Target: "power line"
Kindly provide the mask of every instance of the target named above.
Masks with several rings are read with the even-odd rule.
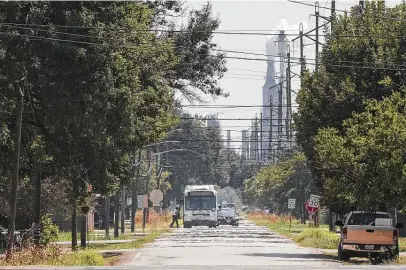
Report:
[[[15,33],[0,32],[0,34],[11,35],[21,37],[28,37],[38,39],[50,40],[54,41],[65,42],[75,43],[89,45],[96,45],[112,47],[125,47],[125,45],[121,46],[117,45],[112,45],[104,43],[87,42],[74,40],[70,40],[55,38],[42,37],[23,34],[20,35]],[[346,68],[353,68],[366,69],[381,70],[404,71],[406,71],[406,69],[393,68],[387,67],[382,67],[360,66],[346,65],[334,64],[330,64],[324,63],[324,65],[333,67]],[[257,58],[235,57],[225,56],[211,55],[209,56],[230,59],[245,60],[254,61],[277,62],[284,62],[286,61],[274,60],[263,59]],[[246,78],[230,77],[228,78],[243,79],[253,79],[251,78]],[[299,62],[291,61],[292,64],[302,64]],[[307,64],[312,65],[316,65],[316,63],[305,62]]]
[[[182,105],[182,107],[199,107],[206,108],[210,107],[217,108],[225,108],[223,107],[232,108],[248,108],[255,107],[253,108],[270,107],[276,107],[280,106],[285,107],[290,107],[286,105],[229,105],[217,104],[209,105],[201,104],[203,105],[197,104],[191,104],[189,105]],[[299,107],[299,105],[292,105],[292,107]]]

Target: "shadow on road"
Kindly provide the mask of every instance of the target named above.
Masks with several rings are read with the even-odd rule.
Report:
[[[310,254],[290,253],[244,253],[240,255],[246,256],[261,257],[268,257],[294,259],[307,259],[311,260],[314,259],[330,261],[338,261],[333,257],[328,255],[322,254]]]

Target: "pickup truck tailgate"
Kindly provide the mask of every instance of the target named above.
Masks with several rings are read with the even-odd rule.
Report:
[[[371,226],[367,226],[349,225],[347,228],[347,236],[346,243],[360,243],[364,244],[387,245],[393,245],[394,241],[393,240],[393,228],[389,227]]]

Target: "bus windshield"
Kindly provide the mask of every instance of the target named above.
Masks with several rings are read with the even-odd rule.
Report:
[[[199,196],[197,197],[186,197],[186,207],[185,205],[186,210],[211,210],[216,209],[216,200],[214,196]]]

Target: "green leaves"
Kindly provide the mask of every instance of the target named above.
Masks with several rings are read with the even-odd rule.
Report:
[[[405,48],[402,38],[406,33],[402,20],[406,20],[406,15],[402,5],[387,9],[381,2],[366,2],[366,9],[361,13],[354,7],[351,14],[340,15],[334,22],[323,51],[319,74],[306,72],[303,78],[302,87],[298,96],[299,110],[295,120],[298,131],[298,142],[302,147],[309,161],[309,165],[315,177],[315,184],[322,193],[327,202],[332,204],[351,205],[361,208],[378,207],[384,209],[405,203],[398,198],[403,190],[403,165],[401,161],[404,149],[403,131],[404,125],[404,89],[406,72],[403,67]],[[386,19],[395,17],[400,20],[396,21]]]
[[[303,205],[310,195],[310,191],[313,189],[312,184],[312,179],[309,168],[307,168],[306,161],[304,154],[297,152],[291,157],[276,164],[264,167],[254,176],[244,181],[244,198],[250,203],[259,206],[268,206],[274,211],[280,213],[287,210],[287,200],[295,197],[297,201],[297,205]]]

